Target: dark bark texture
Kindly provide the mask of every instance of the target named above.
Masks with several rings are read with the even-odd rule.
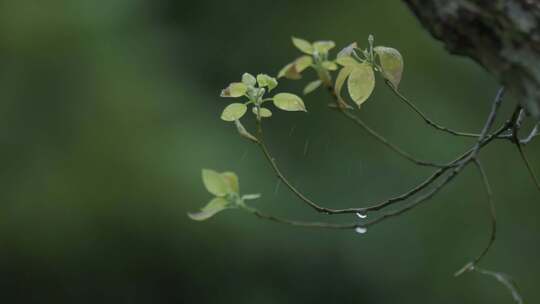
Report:
[[[407,4],[423,25],[437,39],[443,42],[450,53],[470,57],[481,65],[496,77],[519,101],[530,115],[540,120],[540,0],[402,0]]]

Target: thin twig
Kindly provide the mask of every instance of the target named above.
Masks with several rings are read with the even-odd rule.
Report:
[[[478,159],[474,159],[474,163],[476,166],[480,174],[487,196],[487,200],[489,207],[490,212],[491,228],[490,238],[487,245],[483,250],[473,261],[468,263],[455,273],[454,276],[459,276],[468,271],[473,271],[480,262],[487,254],[494,243],[496,239],[497,225],[495,205],[494,206],[492,189],[484,169],[482,165]]]
[[[297,227],[312,228],[335,229],[343,230],[350,229],[354,229],[360,226],[360,225],[356,223],[344,224],[338,224],[322,222],[311,222],[292,220],[278,217],[264,213],[254,209],[247,209],[252,213],[259,218],[271,221],[278,223],[285,224]]]
[[[410,210],[411,210],[430,199],[456,177],[470,162],[475,160],[480,149],[488,143],[510,128],[514,120],[506,122],[505,124],[494,133],[490,135],[488,133],[494,122],[502,101],[502,93],[500,89],[494,101],[489,115],[485,123],[480,136],[478,139],[477,144],[466,153],[464,157],[459,160],[459,165],[454,167],[452,171],[448,174],[444,180],[429,191],[412,202],[399,209],[388,212],[366,223],[364,227],[372,226],[385,220],[402,214]]]
[[[525,139],[520,140],[521,145],[526,145],[531,142],[534,138],[540,135],[540,123],[537,123],[530,133]]]
[[[501,87],[498,91],[492,105],[491,111],[481,132],[477,142],[472,153],[470,157],[472,159],[476,157],[481,147],[482,142],[488,134],[495,121],[496,116],[500,107],[502,103],[504,92],[504,87]]]
[[[423,161],[415,158],[410,154],[406,152],[397,146],[388,141],[388,140],[368,126],[366,123],[357,116],[350,112],[345,109],[339,108],[339,110],[344,116],[348,118],[356,124],[363,128],[367,133],[387,147],[406,159],[420,166],[424,166],[440,168],[445,167],[445,165],[431,162]]]
[[[466,132],[456,131],[446,127],[442,126],[430,119],[417,107],[411,102],[393,86],[390,82],[386,80],[385,82],[395,94],[397,96],[410,108],[417,114],[429,125],[439,130],[453,135],[465,137],[478,138],[482,134],[475,134]]]
[[[339,209],[326,208],[307,197],[292,184],[281,171],[268,149],[263,138],[262,122],[257,120],[258,136],[256,142],[261,149],[277,176],[299,199],[307,204],[318,212],[328,214],[365,213],[372,211],[380,210],[395,203],[403,201],[425,189],[451,168],[456,167],[459,161],[461,161],[456,172],[452,173],[450,178],[441,184],[441,188],[460,172],[463,166],[471,160],[471,154],[476,154],[478,150],[509,129],[509,124],[508,122],[502,126],[493,134],[480,137],[476,145],[453,161],[441,168],[421,183],[406,193],[367,207]],[[429,193],[412,203],[411,207],[399,213],[400,214],[410,209],[431,197],[441,189],[437,189],[433,193]],[[498,94],[491,114],[494,115],[498,109],[501,101],[500,94]],[[489,130],[494,121],[490,114],[487,124],[489,127],[484,130]],[[395,211],[382,216],[385,218],[396,216]],[[462,162],[466,158],[470,159],[466,162]]]
[[[513,300],[518,304],[523,304],[524,302],[517,285],[513,279],[507,274],[501,272],[497,272],[481,268],[476,266],[472,270],[484,275],[490,276],[494,278],[506,287],[511,293]]]
[[[318,75],[323,83],[324,87],[328,90],[333,99],[334,104],[331,106],[339,111],[346,117],[362,128],[371,136],[390,149],[406,159],[417,165],[422,166],[441,168],[445,165],[420,160],[414,157],[410,154],[406,152],[402,149],[388,141],[385,137],[378,133],[370,127],[362,120],[360,118],[349,111],[351,108],[346,105],[336,94],[333,84],[329,80],[330,75],[324,76]]]
[[[496,212],[495,205],[493,199],[493,193],[486,173],[482,165],[478,159],[475,159],[474,162],[481,176],[482,181],[485,189],[490,212],[491,228],[490,238],[486,247],[477,258],[473,262],[476,266],[485,256],[493,245],[496,239],[497,225]]]
[[[532,179],[536,187],[540,190],[540,182],[534,171],[522,146],[521,141],[519,138],[519,133],[521,125],[520,121],[520,117],[524,116],[524,111],[519,105],[519,113],[518,118],[514,124],[512,131],[513,141]]]
[[[262,124],[260,120],[257,120],[258,135],[256,144],[259,146],[265,157],[270,164],[274,172],[281,181],[301,200],[317,211],[323,213],[328,213],[329,209],[321,206],[308,198],[291,183],[285,176],[281,171],[278,166],[268,149],[263,138]]]

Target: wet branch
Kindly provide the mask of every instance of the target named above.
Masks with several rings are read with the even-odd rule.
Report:
[[[456,161],[456,165],[449,174],[447,174],[444,180],[429,191],[412,202],[399,209],[393,210],[378,217],[366,223],[365,227],[371,226],[393,217],[398,216],[406,212],[411,210],[430,199],[455,178],[470,162],[475,161],[478,154],[481,148],[507,130],[512,126],[515,121],[513,120],[507,122],[493,134],[489,135],[489,131],[493,125],[501,104],[502,102],[502,89],[500,89],[492,105],[491,111],[486,121],[475,146]]]
[[[352,229],[357,229],[360,225],[356,223],[344,224],[339,224],[323,222],[312,222],[292,220],[279,217],[267,214],[259,211],[251,208],[247,210],[259,218],[282,224],[298,227],[309,228],[336,229],[341,230]]]
[[[507,122],[492,134],[488,134],[494,122],[502,100],[502,94],[503,90],[500,89],[493,103],[492,109],[476,145],[451,162],[442,166],[424,181],[405,193],[368,207],[339,209],[335,209],[324,207],[310,199],[294,186],[281,171],[276,163],[264,141],[263,134],[262,123],[260,119],[257,120],[257,137],[251,140],[258,145],[277,176],[299,199],[318,212],[328,214],[337,214],[358,213],[365,214],[371,211],[377,211],[399,202],[404,201],[432,185],[436,180],[452,169],[451,173],[440,183],[428,192],[403,208],[382,215],[382,216],[367,223],[363,226],[373,225],[387,218],[399,215],[409,210],[426,201],[432,197],[454,178],[469,162],[474,161],[479,150],[494,139],[499,137],[503,133],[509,130],[511,122]]]
[[[435,122],[429,118],[417,107],[411,102],[402,94],[386,79],[385,82],[396,96],[401,100],[411,109],[424,120],[424,122],[436,129],[456,136],[478,138],[481,134],[476,134],[458,131],[445,127]]]

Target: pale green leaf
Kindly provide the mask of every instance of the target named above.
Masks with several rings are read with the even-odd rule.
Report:
[[[335,43],[332,41],[317,41],[313,43],[313,49],[320,53],[327,53],[332,49],[335,47]]]
[[[323,68],[324,68],[330,71],[334,71],[338,69],[338,65],[337,67],[336,63],[329,61],[324,61],[322,64]]]
[[[360,63],[353,58],[354,57],[348,56],[344,56],[337,58],[336,61],[339,64],[343,66],[345,66],[356,65]]]
[[[188,213],[188,216],[192,219],[198,221],[202,221],[207,219],[211,217],[219,212],[228,208],[229,203],[226,199],[219,197],[217,197],[213,199],[199,212],[193,213]]]
[[[304,56],[297,58],[294,63],[295,67],[298,72],[299,73],[303,72],[305,69],[311,66],[313,62],[313,58],[310,56]]]
[[[236,83],[231,83],[227,88],[223,89],[220,96],[223,97],[240,97],[244,95],[247,91],[247,87],[244,83],[238,82]]]
[[[320,80],[316,80],[307,84],[303,91],[303,94],[306,95],[312,92],[318,88],[322,83],[322,81]]]
[[[403,60],[402,56],[399,51],[393,48],[386,47],[382,46],[378,46],[374,48],[374,50],[378,56],[382,69],[382,73],[385,78],[392,83],[393,86],[397,89],[401,80],[402,76],[403,68]]]
[[[245,104],[239,103],[234,103],[229,105],[223,110],[223,111],[221,115],[221,119],[225,121],[234,121],[239,119],[244,115],[247,110],[247,106]]]
[[[336,96],[338,96],[338,99],[342,102],[344,102],[342,97],[341,96],[341,91],[344,84],[347,79],[352,71],[354,67],[354,66],[350,65],[352,66],[346,66],[341,69],[338,74],[336,78],[335,84],[335,88],[334,88]]]
[[[373,90],[375,85],[375,81],[374,74],[372,67],[368,64],[363,63],[355,66],[350,74],[348,81],[348,90],[351,97],[355,103],[359,106],[366,101],[371,94]]]
[[[354,42],[352,43],[340,51],[337,56],[338,58],[343,57],[348,57],[352,56],[353,53],[356,48],[358,47],[356,42]]]
[[[242,200],[253,200],[257,199],[261,197],[261,194],[247,194],[242,196]]]
[[[306,111],[305,105],[304,104],[301,98],[296,95],[289,93],[280,93],[276,95],[275,95],[273,99],[274,103],[275,106],[280,109],[287,111]]]
[[[247,139],[256,143],[258,143],[258,142],[257,138],[247,131],[244,126],[243,126],[239,120],[235,120],[234,122],[237,128],[238,133],[243,137]]]
[[[314,50],[313,45],[309,42],[305,40],[300,38],[292,37],[292,42],[294,45],[296,47],[301,51],[307,54],[312,54]]]
[[[288,64],[280,70],[278,74],[278,78],[284,77],[288,79],[296,80],[302,78],[301,73],[307,68],[311,66],[313,62],[313,57],[305,55],[298,58],[293,62]]]
[[[227,184],[228,188],[228,193],[239,193],[239,181],[238,176],[233,172],[228,172],[230,171],[221,173],[222,178],[224,179]]]
[[[283,67],[279,72],[277,77],[280,78],[284,77],[288,79],[296,80],[302,78],[301,75],[296,69],[295,63],[293,62],[294,63],[290,63]]]
[[[260,110],[260,116],[264,118],[270,117],[272,116],[272,112],[269,109],[261,107]],[[252,110],[255,115],[257,115],[257,108],[255,107],[253,107]]]
[[[252,75],[248,73],[244,73],[242,77],[242,83],[243,83],[247,86],[255,86],[256,82],[256,78]]]
[[[268,91],[270,92],[273,89],[278,85],[278,83],[276,79],[268,75],[264,74],[258,74],[256,79],[259,86],[260,87],[268,87]]]
[[[216,196],[221,197],[227,195],[229,192],[230,187],[225,178],[219,173],[213,170],[207,169],[202,169],[202,178],[206,189],[212,194]]]

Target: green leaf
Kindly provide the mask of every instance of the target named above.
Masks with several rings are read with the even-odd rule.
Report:
[[[260,116],[263,118],[271,117],[272,116],[272,112],[269,109],[261,107],[260,110]],[[255,115],[258,115],[256,107],[253,107],[252,110]]]
[[[276,79],[268,75],[264,74],[258,74],[256,80],[260,88],[261,87],[268,87],[268,90],[269,92],[276,87],[277,87],[278,83]]]
[[[338,58],[343,57],[348,57],[352,56],[353,53],[356,48],[358,47],[356,42],[354,42],[352,43],[340,51],[337,56]]]
[[[310,56],[304,56],[297,58],[294,63],[295,67],[298,72],[299,73],[303,72],[305,69],[311,66],[313,62],[313,58]]]
[[[198,221],[202,221],[207,219],[211,217],[219,212],[228,208],[229,203],[226,199],[219,197],[217,197],[213,199],[199,212],[193,213],[188,213],[188,216],[192,219]]]
[[[332,41],[317,41],[313,43],[313,47],[317,52],[322,53],[327,53],[332,49],[335,47],[335,43]]]
[[[354,57],[348,56],[344,56],[337,58],[336,61],[339,64],[343,66],[345,66],[356,65],[360,63],[353,58]]]
[[[247,87],[244,83],[238,82],[236,83],[231,83],[227,88],[223,89],[220,96],[223,97],[240,97],[244,95],[247,91]]]
[[[322,64],[323,68],[324,68],[330,71],[334,71],[338,69],[338,65],[337,67],[336,63],[329,61],[324,61]]]
[[[290,63],[283,67],[279,72],[277,77],[280,78],[284,77],[288,79],[296,80],[301,78],[301,76],[299,72],[296,69],[294,62],[292,63]]]
[[[305,105],[304,104],[301,98],[296,95],[289,93],[279,93],[273,97],[274,105],[280,109],[287,111],[306,111]]]
[[[247,131],[244,126],[243,126],[239,120],[235,120],[234,122],[237,128],[238,133],[243,137],[247,139],[256,143],[258,143],[258,142],[257,138]]]
[[[341,91],[344,84],[347,79],[355,66],[351,65],[350,66],[346,66],[341,69],[336,77],[335,88],[334,88],[336,96],[338,96],[339,101],[343,103],[344,103],[343,99],[341,96]]]
[[[312,92],[318,88],[322,83],[322,81],[320,80],[316,80],[307,84],[303,91],[303,94],[306,95]]]
[[[239,119],[244,115],[247,110],[247,106],[244,104],[238,103],[234,103],[229,105],[223,110],[223,111],[221,115],[221,119],[225,121],[234,121]]]
[[[350,74],[348,81],[348,90],[351,97],[355,103],[359,106],[366,101],[371,94],[373,90],[375,85],[375,81],[374,74],[372,67],[368,64],[364,63],[355,66]]]
[[[247,194],[242,196],[242,200],[253,200],[257,199],[261,197],[261,194]]]
[[[300,38],[292,37],[292,42],[296,48],[305,53],[310,55],[313,53],[314,49],[311,43],[305,40]]]
[[[376,46],[374,50],[378,56],[382,69],[382,73],[385,78],[392,83],[393,86],[397,89],[401,80],[402,76],[403,68],[403,60],[402,56],[399,51],[393,48],[381,46]]]
[[[219,197],[222,197],[228,194],[230,189],[229,185],[224,177],[219,173],[213,170],[207,169],[202,169],[202,178],[206,189],[212,194]]]
[[[255,85],[257,82],[254,76],[248,73],[244,73],[242,77],[242,83],[243,83],[247,86],[255,86]]]
[[[239,193],[239,180],[237,175],[233,172],[227,171],[229,172],[225,172],[221,173],[222,178],[224,179],[228,187],[228,193]]]
[[[298,58],[293,62],[288,64],[283,68],[282,68],[278,74],[278,78],[284,77],[288,79],[296,80],[302,78],[301,73],[307,68],[311,66],[313,62],[313,57],[305,55]]]

